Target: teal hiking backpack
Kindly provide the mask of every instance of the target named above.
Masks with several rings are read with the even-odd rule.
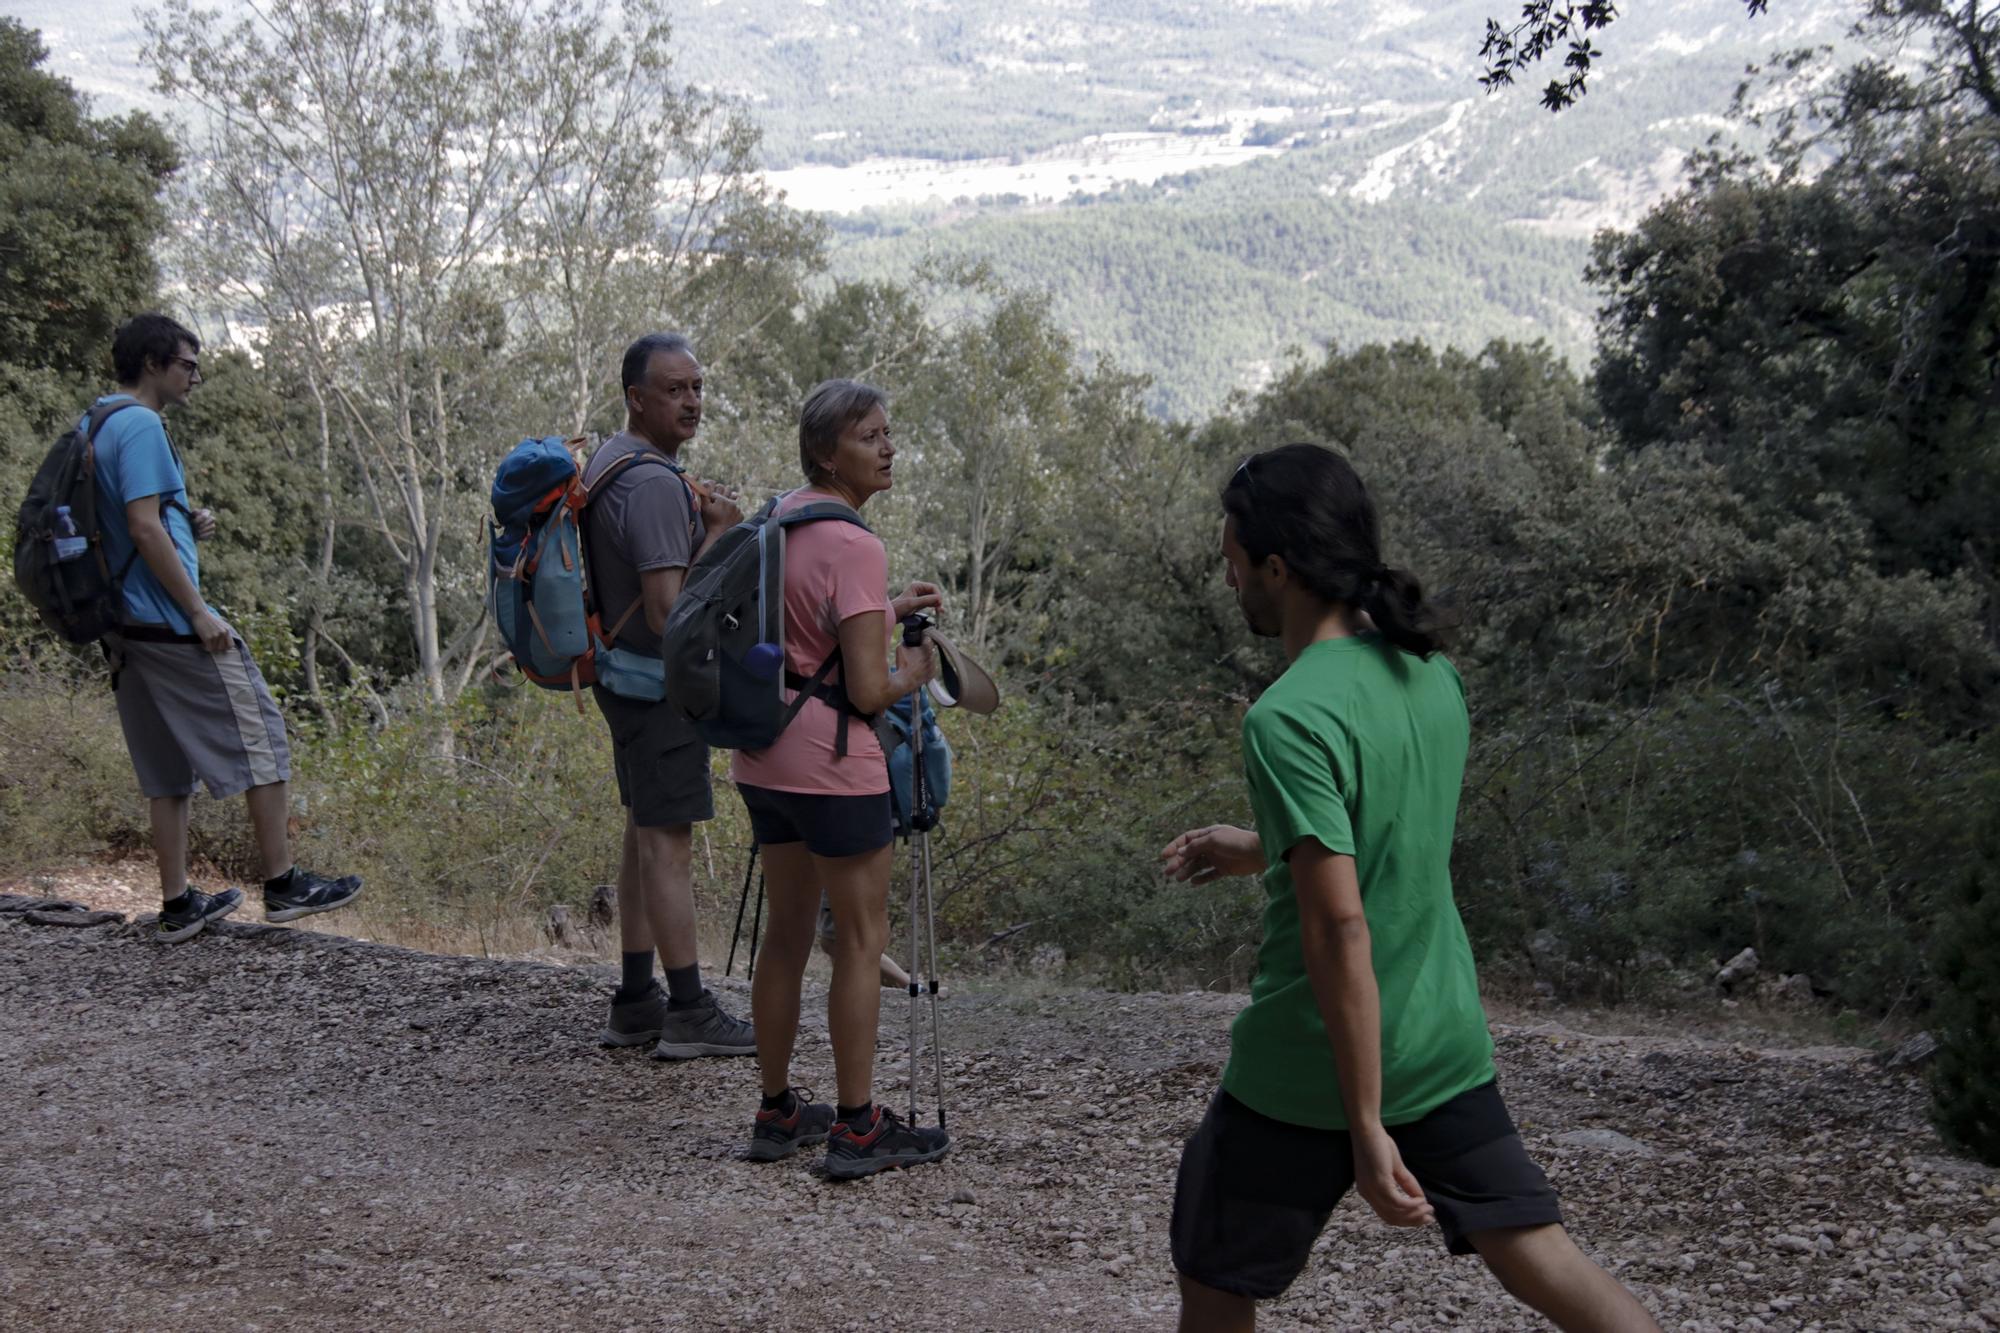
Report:
[[[786,534],[795,527],[819,521],[845,522],[868,528],[853,508],[834,500],[818,500],[774,518],[779,499],[772,499],[752,517],[724,532],[692,567],[668,617],[663,636],[666,695],[712,747],[758,751],[772,744],[810,697],[822,698],[839,712],[836,753],[845,756],[848,719],[873,720],[853,707],[840,684],[829,680],[841,657],[837,646],[809,678],[785,669],[784,555]],[[782,695],[787,686],[799,692],[788,705]]]
[[[488,598],[497,628],[512,658],[527,679],[545,688],[571,690],[582,710],[581,689],[595,683],[620,696],[649,702],[662,700],[665,686],[659,658],[617,645],[617,635],[642,605],[636,600],[616,625],[602,626],[586,563],[582,527],[591,501],[628,466],[653,462],[681,471],[671,460],[652,452],[632,452],[609,466],[593,485],[585,485],[579,440],[525,439],[499,464],[491,492],[493,516],[489,537]]]

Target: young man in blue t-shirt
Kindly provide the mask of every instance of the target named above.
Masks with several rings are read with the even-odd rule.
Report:
[[[1584,1255],[1566,1234],[1554,1190],[1526,1151],[1500,1095],[1472,955],[1453,897],[1448,866],[1470,733],[1462,683],[1440,649],[1415,577],[1382,564],[1376,511],[1358,475],[1337,453],[1297,443],[1246,458],[1223,491],[1222,553],[1229,583],[1251,632],[1281,639],[1288,667],[1244,716],[1243,761],[1256,830],[1214,825],[1178,836],[1163,853],[1167,873],[1183,881],[1259,873],[1268,893],[1251,1001],[1235,1021],[1222,1085],[1182,1156],[1170,1235],[1186,1333],[1249,1333],[1258,1300],[1279,1296],[1303,1269],[1332,1209],[1351,1187],[1390,1226],[1438,1226],[1451,1254],[1478,1254],[1512,1294],[1565,1330],[1657,1333],[1657,1325],[1627,1290]]]
[[[214,535],[217,521],[208,509],[188,509],[183,467],[160,418],[165,407],[185,405],[200,379],[198,337],[165,315],[142,313],[118,328],[111,352],[120,392],[100,398],[92,409],[113,408],[94,436],[95,469],[105,556],[111,570],[122,570],[123,625],[107,642],[114,666],[113,687],[126,744],[148,807],[164,902],[155,931],[162,941],[186,940],[242,903],[240,890],[205,893],[186,884],[189,802],[197,778],[218,798],[244,793],[263,862],[266,920],[281,922],[347,905],[362,891],[359,877],[330,878],[301,869],[292,862],[287,825],[289,754],[283,720],[241,637],[200,597],[197,543]]]

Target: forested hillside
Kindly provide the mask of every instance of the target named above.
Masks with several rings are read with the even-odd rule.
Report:
[[[1578,281],[1596,227],[1625,224],[1680,183],[1687,151],[1743,130],[1722,117],[1747,67],[1781,50],[1845,40],[1859,8],[1831,3],[1783,6],[1750,18],[1738,0],[1673,0],[1624,14],[1589,98],[1552,118],[1527,86],[1488,98],[1476,83],[1478,38],[1488,10],[1475,0],[1423,8],[1369,0],[1274,4],[1252,0],[934,5],[893,0],[821,6],[784,0],[727,0],[670,7],[678,76],[741,106],[761,134],[760,162],[833,223],[830,270],[838,276],[899,279],[924,259],[986,262],[1007,285],[1047,292],[1054,316],[1085,352],[1154,378],[1147,405],[1187,420],[1218,408],[1231,390],[1261,385],[1289,351],[1413,336],[1472,351],[1491,338],[1543,339],[1580,370],[1587,368],[1592,301]],[[17,10],[55,35],[55,68],[127,104],[166,108],[136,60],[143,36],[125,0],[31,1]],[[847,203],[837,177],[806,185],[787,169],[823,163],[854,177],[894,160],[893,204]],[[1269,155],[1241,166],[1201,169],[1195,149],[1240,145]],[[988,162],[968,195],[946,169],[970,158]],[[1138,134],[1157,136],[1137,163],[1119,158]]]

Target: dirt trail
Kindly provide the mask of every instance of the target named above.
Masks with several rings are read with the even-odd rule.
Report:
[[[942,1167],[834,1186],[806,1160],[761,1167],[738,1159],[755,1093],[749,1060],[668,1065],[592,1046],[605,986],[594,970],[435,956],[283,928],[228,924],[181,947],[159,947],[128,924],[69,929],[30,924],[0,907],[0,1327],[15,1329],[990,1329],[1170,1327],[1174,1300],[1165,1237],[1177,1151],[1216,1079],[1235,1002],[1225,997],[1071,993],[1043,999],[961,990],[945,1003],[956,1152]],[[1552,1027],[1496,1027],[1503,1082],[1531,1148],[1550,1169],[1580,1241],[1636,1287],[1669,1328],[1990,1328],[2000,1325],[2000,1185],[1994,1173],[1947,1156],[1924,1124],[1921,1084],[1847,1049],[1777,1052],[1679,1039],[1598,1039]],[[1383,1229],[1352,1200],[1337,1213],[1306,1276],[1268,1312],[1265,1328],[1521,1328],[1530,1322],[1473,1261],[1447,1259],[1434,1236]],[[884,1094],[899,1105],[904,1009],[885,997]],[[807,1019],[801,1076],[831,1082],[823,1022]]]

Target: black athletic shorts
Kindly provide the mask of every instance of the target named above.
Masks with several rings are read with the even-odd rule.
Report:
[[[1301,1272],[1333,1209],[1354,1183],[1351,1147],[1347,1132],[1298,1126],[1266,1117],[1219,1089],[1181,1159],[1171,1227],[1171,1251],[1176,1268],[1189,1279],[1224,1292],[1263,1300],[1279,1296]],[[1527,1154],[1493,1081],[1454,1097],[1418,1121],[1388,1129],[1438,1217],[1449,1253],[1473,1254],[1470,1233],[1561,1222],[1556,1192]]]
[[[620,803],[630,811],[634,825],[645,828],[666,828],[711,820],[714,814],[709,747],[696,736],[692,727],[671,704],[629,700],[593,685],[593,696],[610,729]]]
[[[804,841],[811,854],[831,858],[860,855],[890,844],[894,835],[889,792],[864,796],[785,792],[738,782],[750,819],[755,842],[764,847]]]

